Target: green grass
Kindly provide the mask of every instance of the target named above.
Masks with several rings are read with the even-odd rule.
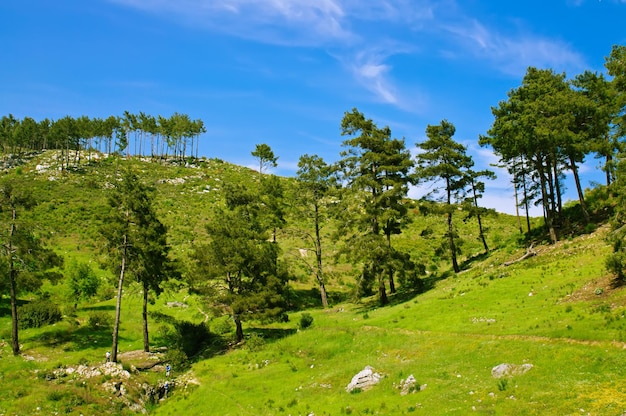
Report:
[[[620,381],[626,376],[623,336],[625,325],[623,291],[608,286],[600,297],[587,287],[599,285],[604,272],[602,264],[607,248],[600,234],[562,244],[555,248],[541,246],[538,256],[509,267],[501,266],[502,259],[488,259],[474,269],[438,283],[434,290],[387,308],[375,308],[375,301],[337,306],[329,310],[309,310],[314,318],[313,327],[268,343],[261,351],[239,350],[198,363],[192,370],[202,385],[192,392],[179,392],[154,411],[160,415],[191,414],[244,415],[314,414],[319,415],[356,414],[513,414],[520,415],[621,414],[626,408],[626,392]],[[379,385],[368,391],[350,395],[344,390],[351,377],[368,364],[385,376]],[[491,377],[491,369],[500,363],[534,364],[528,373],[501,382]],[[395,385],[412,373],[425,390],[401,397]],[[296,313],[283,327],[295,327],[299,317]]]

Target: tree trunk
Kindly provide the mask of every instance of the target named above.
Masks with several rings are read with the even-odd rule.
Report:
[[[515,201],[516,215],[520,234],[523,234],[523,232],[519,210],[518,188],[518,179],[515,167],[515,161],[513,164],[513,173],[514,195]]]
[[[483,244],[485,250],[485,254],[489,252],[489,250],[484,233],[481,216],[480,217],[480,212],[478,204],[478,198],[476,193],[476,189],[475,184],[473,179],[472,181],[472,188],[474,204],[476,211],[477,220],[479,228],[479,236]],[[516,192],[516,210],[517,208],[517,190]],[[519,212],[518,214],[518,223],[519,221]]]
[[[319,284],[320,293],[322,304],[324,308],[328,308],[328,303],[327,294],[324,282],[322,260],[322,253],[320,233],[319,229],[318,208],[316,205],[315,210],[316,210],[315,225],[316,241],[315,239],[316,255],[316,262],[317,264],[316,277]]]
[[[118,287],[117,299],[116,308],[116,313],[112,338],[112,342],[111,361],[117,363],[118,337],[120,321],[121,305],[121,301],[123,290],[123,286],[126,262],[127,252],[127,237],[126,233],[123,237],[123,251],[122,255],[120,277],[119,276]]]
[[[389,274],[388,279],[389,277],[390,293],[392,294],[396,293],[396,290],[394,278],[394,272],[393,268],[390,268],[389,270]]]
[[[239,314],[234,314],[233,318],[236,326],[236,342],[240,342],[243,341],[244,337],[241,320],[239,316]]]
[[[541,187],[543,207],[544,208],[546,225],[547,226],[552,244],[555,244],[558,240],[554,227],[553,220],[553,216],[546,186],[546,179],[544,173],[543,166],[538,162],[538,169],[539,179]]]
[[[9,279],[9,290],[11,298],[11,346],[13,350],[13,355],[19,355],[20,351],[20,345],[18,324],[19,322],[17,318],[17,271],[15,270],[15,266],[13,262],[13,237],[15,234],[15,219],[17,215],[15,208],[13,208],[11,224],[11,232],[9,235]]]
[[[12,221],[9,239],[8,250],[10,258],[9,262],[10,292],[11,311],[12,333],[12,351],[15,356],[19,355],[20,351],[19,345],[18,322],[17,300],[16,277],[16,271],[14,266],[12,241],[15,233],[16,210],[12,209]]]
[[[142,311],[143,327],[143,334],[144,352],[150,352],[149,344],[148,321],[148,290],[149,290],[148,286],[145,282],[143,285],[143,307]]]
[[[477,214],[477,219],[479,227],[479,235],[482,241],[485,251],[486,254],[487,252],[488,254],[489,250],[484,233],[482,225],[482,222],[480,214]]]
[[[585,224],[589,224],[590,220],[589,214],[585,203],[584,194],[581,185],[577,166],[573,158],[574,157],[570,157],[571,170],[572,170],[575,181],[576,187],[578,194],[580,204],[583,214],[585,220]]]
[[[529,212],[529,199],[526,178],[525,165],[523,164],[522,167],[522,177],[523,193],[525,209],[526,219],[527,231],[529,234],[531,230]],[[523,160],[522,158],[522,164]]]
[[[378,281],[379,279],[379,298],[381,306],[384,306],[388,304],[388,298],[386,293],[385,280],[382,275],[380,275]]]
[[[396,293],[396,290],[394,278],[394,271],[393,267],[389,267],[388,273],[388,277],[390,286],[390,293],[392,294]],[[387,232],[386,235],[388,248],[388,252],[391,253],[392,248],[391,245],[391,236],[390,232]]]
[[[456,249],[454,240],[452,220],[452,212],[447,213],[448,232],[449,246],[451,253],[451,258],[454,272],[457,273],[460,271],[457,260],[456,253]],[[450,208],[451,210],[451,205]]]

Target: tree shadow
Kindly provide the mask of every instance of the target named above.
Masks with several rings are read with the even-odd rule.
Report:
[[[625,287],[626,287],[626,279],[625,279],[618,276],[611,280],[611,285],[610,283],[611,289],[619,289]]]
[[[114,311],[116,306],[112,305],[94,305],[92,306],[84,306],[80,308],[84,311]]]
[[[356,309],[359,312],[364,313],[384,307],[400,305],[413,300],[418,296],[431,290],[434,288],[437,282],[445,279],[454,275],[453,271],[449,270],[441,273],[432,273],[424,277],[419,279],[411,286],[401,286],[399,290],[392,294],[388,294],[387,298],[388,300],[386,304],[382,305],[377,294],[364,299],[359,300],[360,307]]]
[[[0,317],[8,316],[9,318],[11,315],[11,307],[10,300],[11,299],[2,297],[0,300]],[[31,302],[26,300],[21,299],[17,299],[17,306],[19,307],[29,303]]]
[[[310,289],[294,289],[290,290],[288,299],[289,309],[292,311],[298,311],[310,309],[320,308],[324,305],[322,305],[320,292],[318,288],[312,288]],[[340,291],[327,291],[327,298],[329,305],[338,304],[348,301],[350,296],[349,293]]]
[[[85,326],[73,328],[51,328],[31,337],[27,338],[28,341],[50,348],[61,348],[67,352],[73,352],[99,349],[105,346],[110,346],[112,341],[111,328],[106,327],[95,329]],[[119,343],[131,340],[120,336],[119,336]]]
[[[459,265],[461,270],[469,270],[474,263],[486,260],[489,256],[489,252],[484,252],[473,256],[466,259]]]
[[[247,330],[249,334],[255,333],[262,337],[265,341],[269,342],[273,342],[287,337],[296,333],[298,329],[292,328],[260,328],[252,327]]]

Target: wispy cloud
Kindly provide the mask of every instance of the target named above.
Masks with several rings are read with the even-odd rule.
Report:
[[[394,76],[394,58],[402,54],[432,53],[432,45],[447,45],[439,49],[442,57],[485,63],[491,68],[508,75],[521,76],[529,66],[553,68],[560,71],[585,68],[584,58],[564,42],[531,34],[505,34],[484,25],[460,9],[454,0],[437,1],[431,0],[321,0],[312,1],[285,0],[107,0],[114,3],[181,20],[185,23],[217,32],[272,45],[322,48],[332,55],[353,78],[354,82],[373,95],[374,100],[404,110],[414,111],[424,105],[418,86],[402,84]]]
[[[380,54],[374,51],[360,51],[352,62],[347,63],[350,70],[360,84],[371,92],[381,101],[390,104],[398,104],[398,98],[396,95],[396,89],[388,78],[391,67],[385,63],[386,56]]]
[[[153,13],[177,18],[198,26],[244,38],[252,39],[266,43],[290,45],[319,45],[339,39],[347,40],[354,36],[346,26],[345,13],[339,0],[320,0],[309,2],[297,0],[176,0],[110,0],[108,1]]]
[[[459,23],[443,25],[444,30],[452,34],[457,44],[461,47],[455,49],[460,56],[469,52],[473,57],[487,60],[492,66],[509,75],[519,76],[523,74],[529,66],[554,68],[558,70],[585,68],[584,58],[567,44],[558,40],[544,38],[530,34],[521,34],[517,36],[508,36],[488,28],[476,20],[472,19]]]

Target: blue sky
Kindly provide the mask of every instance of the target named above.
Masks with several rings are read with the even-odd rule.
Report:
[[[203,120],[208,131],[202,139],[201,154],[248,166],[255,166],[251,153],[257,143],[267,143],[279,158],[274,174],[294,176],[301,154],[317,154],[329,162],[337,161],[341,148],[340,123],[344,113],[355,107],[382,127],[389,126],[394,137],[405,138],[407,147],[415,152],[415,143],[424,141],[426,126],[446,119],[456,126],[455,140],[467,146],[479,170],[498,160],[486,149],[477,147],[478,136],[487,132],[493,120],[490,108],[506,97],[506,92],[519,86],[527,67],[551,68],[571,78],[587,69],[604,73],[604,60],[614,44],[626,44],[626,0],[527,0],[523,1],[451,0],[173,0],[1,0],[0,5],[0,37],[2,59],[0,67],[0,115],[57,119],[66,115],[98,117],[121,115],[125,110],[167,116],[178,111]],[[483,205],[505,212],[514,212],[512,187],[506,173],[498,170],[498,180],[488,183]],[[595,172],[598,161],[591,158],[584,168],[583,187],[603,177]],[[431,189],[412,189],[411,196],[418,197]],[[573,184],[568,183],[568,198],[575,199]]]

